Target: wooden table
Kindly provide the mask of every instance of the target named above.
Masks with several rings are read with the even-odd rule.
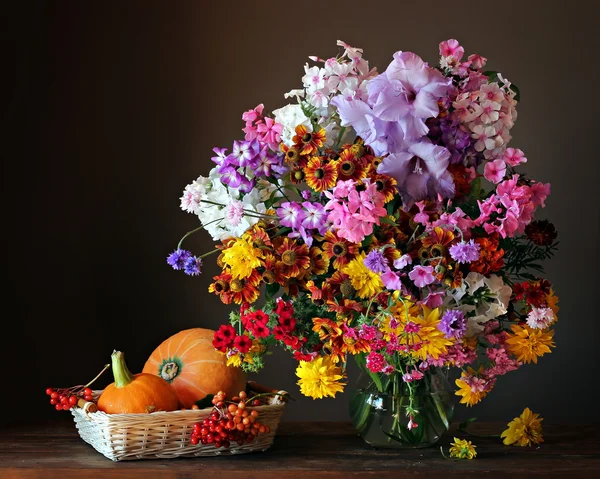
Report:
[[[166,460],[145,460],[114,462],[104,457],[80,439],[73,424],[69,422],[61,421],[51,424],[23,427],[13,426],[0,430],[0,478],[79,478],[187,478],[194,477],[228,479],[256,479],[308,477],[312,479],[356,477],[396,478],[412,476],[439,477],[490,474],[494,477],[564,476],[573,478],[592,477],[600,478],[600,425],[561,426],[544,424],[545,443],[539,447],[525,448],[503,445],[498,438],[468,437],[477,445],[478,457],[473,460],[448,460],[441,455],[439,447],[416,450],[376,450],[366,445],[355,433],[350,424],[333,422],[307,423],[282,422],[273,446],[268,451],[236,456],[200,458],[182,458]],[[496,434],[502,431],[504,424],[472,424],[470,431],[480,434]],[[441,443],[446,453],[453,434],[452,430]]]

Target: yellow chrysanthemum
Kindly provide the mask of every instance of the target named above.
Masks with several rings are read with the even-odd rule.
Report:
[[[379,275],[370,270],[364,263],[365,254],[364,251],[361,255],[351,261],[342,268],[341,271],[349,276],[352,286],[355,288],[357,296],[361,298],[370,298],[382,291],[384,285]]]
[[[520,361],[526,363],[532,362],[537,363],[537,359],[545,354],[551,352],[551,348],[555,346],[553,340],[554,330],[548,330],[533,329],[528,326],[513,325],[511,328],[513,332],[506,341],[509,351]]]
[[[243,359],[242,360],[242,355],[238,353],[230,356],[227,358],[226,365],[230,367],[240,367],[242,363]]]
[[[475,449],[477,447],[471,443],[473,442],[454,437],[454,441],[451,445],[449,451],[451,457],[462,459],[468,459],[470,460],[476,457],[477,453]]]
[[[530,446],[534,444],[538,444],[543,442],[541,421],[544,419],[539,418],[539,414],[534,414],[529,408],[525,408],[522,414],[508,423],[508,427],[501,435],[505,445],[510,445],[515,444],[519,446]]]
[[[439,329],[440,319],[439,321],[440,311],[438,308],[432,309],[423,306],[422,316],[415,318],[414,322],[420,327],[419,331],[416,335],[416,338],[411,338],[408,342],[414,342],[414,339],[417,339],[417,344],[420,344],[420,348],[414,353],[419,359],[426,360],[429,356],[437,360],[439,356],[447,353],[447,346],[454,344],[453,340],[446,337],[444,333]]]
[[[340,381],[344,378],[341,366],[336,366],[330,357],[320,356],[310,361],[300,361],[295,374],[301,379],[296,383],[300,386],[300,390],[303,395],[316,399],[320,399],[324,397],[335,397],[336,393],[343,392],[345,383]]]
[[[241,279],[249,277],[255,269],[261,266],[260,258],[262,258],[262,252],[254,247],[249,238],[245,237],[235,239],[232,245],[223,252],[221,256],[221,260],[225,265],[229,266],[231,274],[234,278]]]
[[[460,403],[465,404],[470,407],[480,402],[487,394],[491,388],[481,387],[483,384],[477,384],[477,387],[473,387],[466,379],[470,378],[471,383],[475,382],[472,378],[476,371],[469,367],[467,372],[463,371],[460,378],[456,379],[455,383],[459,389],[454,393],[458,396],[461,396]]]

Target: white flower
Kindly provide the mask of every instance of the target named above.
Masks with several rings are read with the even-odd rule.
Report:
[[[283,142],[286,146],[292,146],[293,144],[292,139],[295,134],[295,126],[302,125],[306,126],[309,132],[312,132],[312,127],[309,119],[303,112],[300,105],[296,104],[289,104],[281,108],[273,111],[275,122],[281,124],[283,127],[281,138]]]
[[[284,98],[287,99],[293,97],[295,97],[299,103],[301,98],[304,98],[305,92],[303,89],[293,89],[288,92],[284,94]]]
[[[555,316],[553,310],[549,308],[540,308],[532,307],[532,311],[528,314],[527,319],[527,324],[533,329],[545,329],[552,324],[555,320]]]
[[[305,70],[306,74],[302,77],[302,81],[306,91],[310,94],[322,89],[325,87],[325,81],[324,76],[326,71],[316,66],[309,68],[308,65],[305,65]]]

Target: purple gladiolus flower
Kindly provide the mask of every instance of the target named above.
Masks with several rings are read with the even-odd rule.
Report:
[[[450,154],[446,148],[432,143],[428,140],[422,140],[412,144],[404,151],[393,153],[385,157],[377,169],[378,173],[386,174],[396,179],[399,192],[405,207],[409,208],[416,202],[428,198],[433,198],[439,194],[443,197],[452,197],[454,193],[454,183],[451,175],[447,170]]]
[[[461,338],[465,333],[467,325],[467,320],[463,312],[459,310],[447,310],[442,317],[438,328],[444,333],[447,338]]]
[[[190,256],[186,261],[184,265],[184,272],[189,275],[194,276],[201,274],[202,259],[195,256]]]
[[[374,249],[365,257],[363,261],[365,266],[374,273],[378,273],[382,274],[389,270],[388,261],[380,250]]]
[[[469,242],[461,242],[450,247],[449,251],[452,258],[459,263],[470,263],[479,259],[480,255],[480,245],[476,243],[471,239]]]
[[[185,265],[187,261],[193,255],[189,251],[181,249],[177,249],[170,254],[167,258],[167,263],[174,268],[172,269],[179,270],[184,269]]]

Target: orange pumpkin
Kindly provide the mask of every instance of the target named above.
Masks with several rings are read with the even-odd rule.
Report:
[[[246,387],[247,374],[240,368],[227,366],[225,355],[215,350],[212,341],[215,331],[201,328],[192,328],[180,332],[167,339],[154,350],[143,368],[143,372],[157,375],[169,382],[177,394],[182,407],[189,408],[197,401],[209,394],[215,394],[221,390],[226,392],[228,398],[235,396]]]
[[[99,398],[97,405],[98,409],[108,414],[131,413],[148,413],[158,411],[170,411],[178,409],[178,400],[176,392],[165,380],[155,375],[142,373],[133,375],[126,366],[123,353],[115,350],[111,356],[112,364],[112,369],[115,381],[104,389]]]

